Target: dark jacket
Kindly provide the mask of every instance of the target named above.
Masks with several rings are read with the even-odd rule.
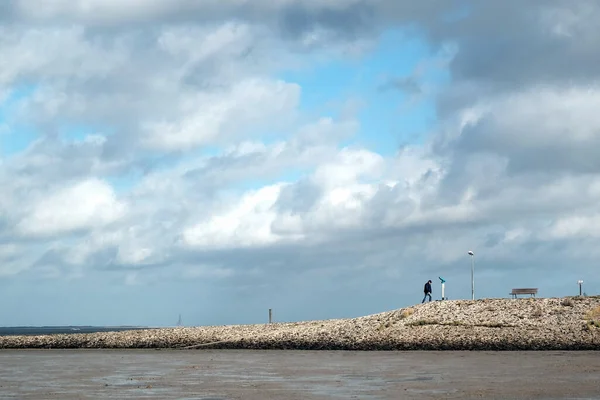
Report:
[[[430,283],[428,282],[427,282],[424,287],[424,293],[430,293],[432,292],[432,288]]]

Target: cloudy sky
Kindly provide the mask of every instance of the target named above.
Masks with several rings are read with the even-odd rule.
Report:
[[[542,296],[576,295],[580,278],[587,293],[598,293],[600,249],[600,51],[600,4],[594,0],[502,1],[498,2],[431,0],[134,0],[7,0],[0,3],[0,325],[97,324],[174,325],[180,313],[186,325],[265,322],[272,307],[275,320],[285,321],[358,316],[402,307],[421,301],[424,281],[434,280],[434,296],[440,298],[438,275],[446,279],[450,299],[470,298],[470,262],[467,250],[475,251],[476,297],[506,297],[512,287],[538,287]]]

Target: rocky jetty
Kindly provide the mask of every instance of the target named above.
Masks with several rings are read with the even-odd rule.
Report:
[[[156,348],[199,349],[206,348],[239,349],[299,349],[322,350],[600,350],[600,297],[498,299],[438,301],[358,318],[273,324],[170,328],[84,334],[62,334],[38,336],[12,336],[0,337],[0,348]]]

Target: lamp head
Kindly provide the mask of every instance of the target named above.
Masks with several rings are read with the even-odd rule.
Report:
[[[468,253],[470,256],[474,256],[474,252],[472,251],[468,251]]]

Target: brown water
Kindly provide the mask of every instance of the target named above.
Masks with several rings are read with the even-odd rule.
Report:
[[[257,399],[449,399],[479,398],[566,399],[600,398],[600,352],[371,352],[208,350],[179,351],[174,350],[0,350],[0,398],[31,399],[197,399],[202,400]]]

